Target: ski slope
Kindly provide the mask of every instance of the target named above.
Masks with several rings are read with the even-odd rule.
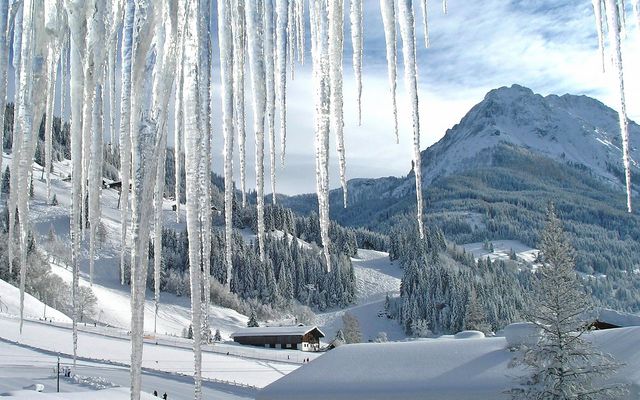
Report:
[[[342,328],[342,317],[347,311],[358,318],[364,342],[372,340],[381,332],[385,332],[389,340],[401,340],[407,337],[396,320],[387,318],[384,312],[384,305],[387,294],[391,297],[399,295],[402,272],[399,266],[390,261],[388,253],[371,250],[359,249],[357,256],[351,259],[354,267],[356,278],[357,298],[355,304],[344,309],[328,311],[317,315],[316,321],[321,330],[327,335],[325,341],[332,341],[337,331]]]

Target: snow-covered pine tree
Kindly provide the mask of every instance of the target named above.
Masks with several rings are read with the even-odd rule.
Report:
[[[250,315],[250,317],[247,324],[248,327],[259,327],[259,325],[257,321],[257,317],[255,311],[252,311]]]
[[[603,379],[615,372],[619,365],[612,357],[599,351],[587,340],[583,337],[589,326],[588,313],[592,305],[574,269],[574,251],[563,231],[562,224],[555,212],[553,204],[548,206],[546,226],[540,237],[540,248],[543,255],[543,265],[537,270],[537,278],[532,283],[531,304],[524,314],[541,331],[541,337],[535,345],[525,348],[521,358],[516,360],[516,364],[524,365],[529,374],[519,379],[517,386],[510,390],[513,399],[579,399],[592,400],[616,398],[625,390],[621,386],[604,384]]]

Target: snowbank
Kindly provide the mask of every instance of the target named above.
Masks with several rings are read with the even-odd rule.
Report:
[[[502,333],[510,347],[515,348],[523,346],[530,346],[536,344],[540,337],[540,329],[535,325],[528,322],[521,322],[519,323],[513,323],[504,328]]]
[[[37,399],[50,400],[85,400],[87,397],[87,392],[63,393],[39,393],[33,390],[22,390],[20,391],[10,392],[6,398],[10,399],[33,400]],[[89,397],[93,400],[126,400],[130,399],[130,393],[129,388],[114,388],[96,391],[92,391]],[[141,400],[148,400],[159,399],[150,394],[142,392],[141,395]]]
[[[429,400],[467,400],[506,399],[510,397],[503,392],[514,385],[514,379],[523,373],[521,367],[511,368],[510,364],[516,352],[509,350],[510,344],[504,336],[480,339],[452,340],[431,340],[397,343],[346,345],[333,350],[266,387],[257,396],[257,400],[317,399],[354,400],[401,399],[405,400],[424,399],[427,392]],[[592,332],[583,336],[588,340],[593,341],[599,349],[613,355],[616,360],[625,364],[611,380],[630,384],[629,399],[637,399],[640,394],[640,326]],[[531,332],[531,326],[517,324],[506,330],[510,340],[528,338],[522,334]]]

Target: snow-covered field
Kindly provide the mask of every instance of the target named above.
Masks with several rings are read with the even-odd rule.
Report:
[[[331,311],[318,314],[316,320],[319,327],[327,336],[327,341],[331,341],[338,330],[342,328],[342,317],[346,311],[358,318],[364,342],[373,339],[381,332],[385,332],[389,340],[401,340],[406,338],[406,334],[402,330],[397,321],[387,318],[384,312],[384,306],[386,295],[395,296],[399,295],[402,272],[399,266],[391,262],[387,253],[370,250],[359,249],[357,257],[352,258],[357,281],[357,297],[356,304],[345,309]]]
[[[517,259],[528,263],[533,263],[539,250],[528,246],[516,240],[495,240],[490,242],[493,246],[493,252],[490,251],[484,248],[484,243],[480,242],[460,245],[468,252],[472,253],[476,260],[482,258],[488,257],[492,260],[509,260],[511,251],[516,253]]]
[[[56,394],[56,378],[57,354],[34,350],[0,340],[0,397],[12,394],[9,398],[24,399],[85,399],[100,400],[129,399],[129,385],[130,373],[127,367],[98,362],[78,361],[76,368],[76,378],[60,376],[60,394]],[[161,395],[166,392],[169,399],[193,399],[193,383],[191,378],[175,374],[150,371],[143,371],[143,399],[156,398],[151,395],[155,389]],[[250,399],[254,398],[256,391],[250,388],[237,387],[205,381],[203,385],[204,398],[227,400]],[[45,394],[36,395],[32,389],[25,389],[37,384],[43,385]],[[72,358],[60,357],[61,369],[72,366]]]

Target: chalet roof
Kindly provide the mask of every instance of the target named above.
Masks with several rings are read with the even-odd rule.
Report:
[[[594,319],[598,321],[618,327],[623,327],[640,326],[640,315],[632,314],[605,308],[597,308],[594,312]]]
[[[324,333],[317,328],[317,326],[309,326],[301,325],[299,326],[288,326],[266,327],[253,327],[241,329],[231,334],[231,337],[267,336],[302,336],[314,330],[318,330],[320,337],[325,337]]]

